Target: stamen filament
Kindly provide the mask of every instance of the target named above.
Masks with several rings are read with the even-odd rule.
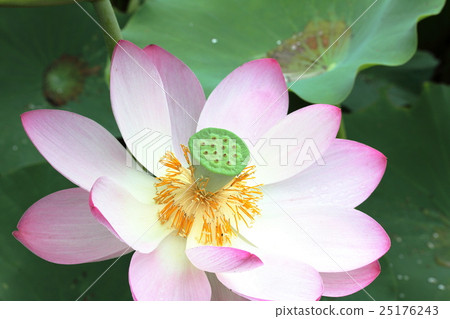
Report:
[[[166,175],[159,178],[159,182],[154,185],[157,189],[155,202],[163,206],[159,212],[160,221],[176,231],[179,236],[185,237],[193,235],[200,244],[222,246],[230,244],[232,239],[239,233],[239,223],[243,222],[246,227],[250,227],[256,216],[260,214],[260,210],[257,206],[257,201],[263,196],[259,186],[248,186],[247,182],[253,178],[254,166],[246,167],[239,175],[235,177],[226,185],[213,193],[205,189],[208,182],[203,179],[196,179],[194,175],[195,170],[191,164],[188,147],[182,146],[185,158],[190,167],[184,168],[176,157],[171,152],[167,152],[159,162],[167,167]],[[196,219],[202,224],[198,229],[199,234],[191,234]]]

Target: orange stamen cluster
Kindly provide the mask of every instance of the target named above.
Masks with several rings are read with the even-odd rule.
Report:
[[[159,212],[159,217],[162,224],[168,223],[169,227],[174,228],[179,236],[186,237],[195,229],[197,241],[202,244],[221,246],[230,244],[232,237],[237,235],[239,231],[239,223],[244,223],[247,227],[251,226],[255,216],[261,214],[256,202],[263,196],[259,185],[253,186],[247,185],[249,180],[253,179],[254,166],[247,167],[229,183],[216,192],[210,192],[204,189],[209,180],[195,180],[193,167],[190,162],[188,148],[182,146],[186,160],[190,164],[188,168],[183,167],[177,158],[171,152],[167,152],[159,162],[167,167],[166,175],[159,178],[160,182],[155,184],[157,189],[155,202],[164,206]]]

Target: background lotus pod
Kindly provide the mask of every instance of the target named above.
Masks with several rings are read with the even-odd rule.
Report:
[[[413,6],[410,0],[352,0],[340,1],[320,0],[316,1],[300,0],[271,1],[267,0],[249,0],[244,3],[236,1],[202,0],[191,2],[180,0],[147,1],[135,14],[124,29],[124,38],[143,46],[150,40],[162,46],[187,63],[197,75],[208,94],[223,77],[245,61],[270,56],[280,59],[290,86],[297,77],[303,77],[290,88],[306,101],[313,103],[340,104],[351,91],[355,77],[359,70],[378,64],[389,65],[401,65],[413,56],[417,46],[416,25],[420,19],[439,13],[444,4],[445,0],[415,1]],[[314,60],[347,29],[349,29],[336,43],[314,66],[308,69],[309,62]]]
[[[2,154],[0,161],[0,174],[28,165],[45,161],[28,139],[20,122],[20,114],[30,110],[44,108],[55,108],[67,110],[81,114],[97,121],[114,134],[119,133],[110,109],[109,92],[104,79],[103,71],[106,61],[106,51],[101,31],[78,6],[66,6],[31,8],[0,8],[0,45],[2,49],[0,55],[0,86],[5,94],[0,94],[0,103],[2,107],[0,121],[3,133],[0,143]],[[91,4],[82,4],[92,15]],[[51,85],[54,90],[49,90],[48,79],[52,78]]]
[[[449,187],[449,123],[450,88],[444,85],[422,84],[430,79],[437,61],[427,53],[418,52],[414,58],[400,68],[377,66],[360,71],[351,95],[342,103],[349,137],[377,148],[388,156],[388,169],[380,186],[361,208],[379,221],[392,237],[392,249],[381,261],[381,274],[366,290],[377,300],[450,300],[449,263],[449,200],[445,192]],[[20,123],[19,114],[32,108],[52,108],[43,95],[42,81],[45,68],[65,53],[79,57],[91,67],[104,64],[106,57],[101,33],[76,5],[50,8],[18,9],[0,8],[0,65],[3,70],[0,74],[2,115],[0,119],[3,134],[0,143],[2,154],[0,170],[0,245],[0,300],[75,300],[112,262],[67,266],[51,264],[33,255],[10,235],[24,211],[37,200],[55,191],[74,186],[47,164],[28,165],[44,161],[28,140]],[[199,71],[203,82],[210,81],[209,90],[234,67],[238,58],[242,63],[254,57],[262,57],[276,50],[278,43],[288,42],[299,33],[296,20],[269,22],[275,16],[270,10],[289,17],[289,10],[264,1],[268,11],[260,10],[260,19],[252,18],[248,12],[258,8],[258,2],[246,1],[250,6],[233,11],[223,8],[227,13],[216,12],[214,1],[199,1],[207,7],[200,12],[211,17],[210,29],[202,29],[201,21],[192,19],[198,4],[187,1],[150,1],[154,13],[150,17],[159,23],[187,29],[182,35],[192,42],[193,32],[201,34],[203,43],[199,49],[191,48],[194,44],[187,42],[173,29],[162,29],[141,17],[141,30],[147,35],[139,39],[141,45],[164,42],[164,48],[177,47],[176,53]],[[114,133],[118,133],[110,111],[108,92],[100,73],[86,77],[85,89],[76,99],[61,107],[93,118]],[[126,255],[119,260],[83,298],[89,300],[131,300],[126,272],[131,255]],[[441,63],[438,71],[443,73],[444,57],[447,14],[421,22],[422,37],[443,49],[433,51]],[[397,30],[388,36],[396,37],[401,31],[414,38],[416,21],[429,13],[418,14],[406,24],[401,22],[410,13],[405,11],[423,8],[425,1],[397,1],[403,5],[394,14],[408,31]],[[313,27],[322,23],[306,21],[301,28],[312,30],[318,45],[327,41]],[[255,40],[239,35],[259,28],[266,33]],[[238,30],[232,23],[226,27],[217,23],[230,14],[230,21],[241,21]],[[425,5],[432,6],[427,12],[438,12],[442,1],[431,0]],[[370,300],[363,291],[341,300]],[[294,26],[282,37],[278,37],[286,22]],[[384,10],[397,4],[379,0],[372,9],[382,2]],[[265,41],[267,36],[271,42],[261,51],[259,41]],[[432,31],[422,29],[429,22],[437,26]],[[390,55],[405,56],[404,49],[400,48]],[[156,28],[161,34],[152,33],[153,38],[148,37],[150,28]],[[236,46],[224,45],[238,38],[240,42]],[[313,6],[300,0],[307,12]],[[290,93],[291,107],[295,101],[296,95]],[[326,72],[306,79],[320,79]],[[228,27],[233,34],[226,36],[227,30],[219,30]],[[237,4],[228,2],[228,6],[237,9]],[[386,23],[382,15],[378,27]],[[328,88],[318,88],[326,96]],[[287,1],[280,1],[287,9]],[[169,39],[163,39],[163,34],[168,34]],[[147,3],[142,9],[149,11]],[[352,4],[357,1],[340,1]],[[340,55],[349,52],[341,49]],[[161,17],[162,7],[166,16]],[[351,38],[357,30],[351,30]],[[241,23],[247,18],[248,24]]]

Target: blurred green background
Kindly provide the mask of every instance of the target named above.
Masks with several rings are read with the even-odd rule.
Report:
[[[153,42],[167,49],[188,64],[198,76],[208,95],[224,76],[246,61],[267,56],[286,57],[281,63],[298,77],[341,33],[335,30],[349,31],[290,89],[290,112],[312,103],[332,103],[342,106],[347,137],[378,149],[388,157],[388,169],[379,187],[360,209],[373,217],[386,229],[392,240],[392,249],[381,259],[382,273],[366,290],[377,300],[450,300],[450,86],[450,7],[441,0],[351,1],[282,1],[156,0],[141,1],[115,0],[114,4],[125,38],[143,46]],[[53,7],[19,8],[0,7],[0,192],[0,300],[75,300],[113,261],[71,266],[51,264],[35,256],[14,239],[11,234],[25,210],[37,200],[55,191],[73,186],[47,163],[28,140],[20,123],[20,114],[29,110],[43,108],[65,109],[90,117],[120,138],[110,107],[109,94],[104,74],[108,61],[101,30],[76,4]],[[121,258],[82,298],[88,300],[131,300],[127,277],[130,254]],[[46,89],[49,73],[66,62],[76,66],[75,71],[66,73],[60,83],[62,90],[69,88],[73,94],[55,95]],[[338,300],[371,300],[363,291]],[[95,16],[90,4],[85,2],[82,7]],[[372,8],[357,20],[372,3]]]

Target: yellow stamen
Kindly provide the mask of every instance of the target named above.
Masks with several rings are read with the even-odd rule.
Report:
[[[191,233],[195,221],[203,223],[198,234],[194,234],[198,242],[205,245],[211,245],[222,246],[230,244],[233,237],[239,233],[239,223],[242,222],[246,227],[250,227],[256,215],[261,214],[256,202],[262,198],[261,185],[251,186],[247,185],[249,180],[253,179],[254,166],[247,167],[229,183],[219,190],[212,192],[205,190],[208,180],[194,180],[194,169],[190,162],[189,149],[182,145],[185,158],[189,166],[188,168],[183,167],[173,153],[169,152],[160,160],[161,164],[167,167],[166,175],[159,178],[159,182],[155,184],[157,189],[155,202],[164,206],[159,212],[159,217],[162,224],[166,224],[175,230],[179,236],[186,237]]]

